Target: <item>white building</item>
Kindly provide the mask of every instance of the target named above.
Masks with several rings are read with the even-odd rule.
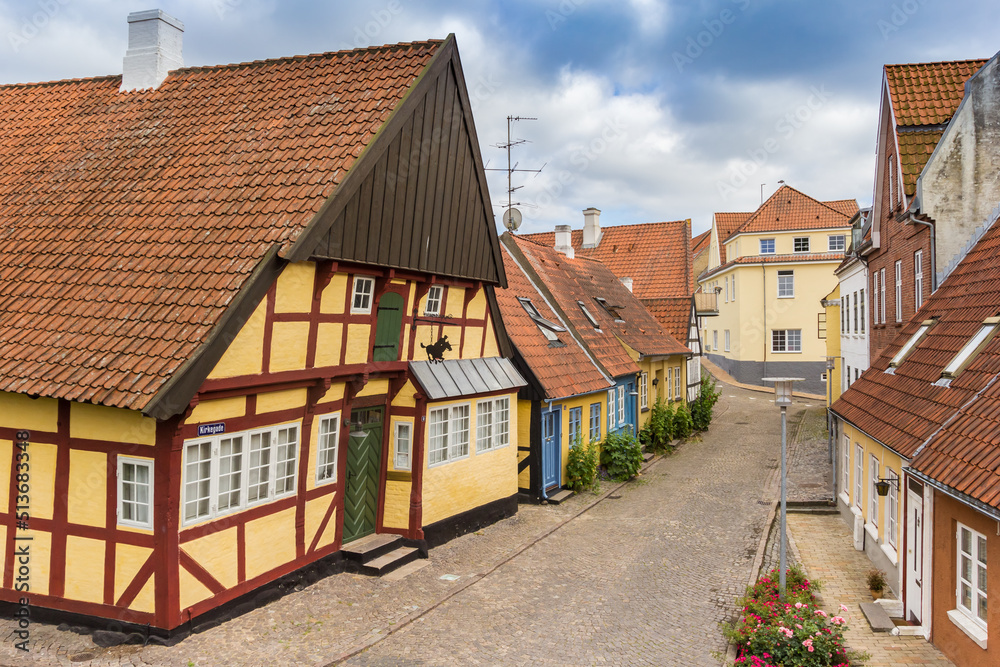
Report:
[[[842,393],[869,367],[868,318],[868,305],[878,308],[868,290],[868,267],[861,256],[861,252],[869,241],[866,237],[870,227],[868,223],[868,208],[859,212],[852,221],[852,242],[842,263],[835,272],[838,278],[840,287],[840,314],[841,388]]]

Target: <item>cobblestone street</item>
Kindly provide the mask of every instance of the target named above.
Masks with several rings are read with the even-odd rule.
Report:
[[[12,622],[3,620],[5,643],[0,649],[0,664],[176,665],[180,666],[306,664],[398,665],[402,664],[718,665],[727,648],[718,624],[734,615],[734,600],[745,589],[777,488],[779,420],[769,394],[724,387],[711,431],[681,446],[675,454],[655,461],[639,479],[620,487],[605,481],[602,495],[582,494],[559,506],[523,506],[515,517],[435,549],[411,574],[377,579],[348,574],[331,577],[223,625],[188,638],[174,646],[125,646],[101,650],[88,638],[38,623],[31,626],[33,651],[27,656],[12,649]],[[798,399],[789,412],[790,439],[810,401]]]

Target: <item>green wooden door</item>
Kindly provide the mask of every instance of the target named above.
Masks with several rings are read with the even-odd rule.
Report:
[[[376,334],[373,355],[374,362],[399,360],[399,343],[401,335],[404,303],[402,297],[394,292],[387,292],[379,300],[377,317]]]
[[[347,466],[347,476],[345,494],[343,544],[375,532],[378,501],[379,480],[383,425],[382,421],[382,408],[366,408],[352,411]]]

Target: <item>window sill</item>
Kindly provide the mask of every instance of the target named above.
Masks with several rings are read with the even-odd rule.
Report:
[[[983,650],[987,650],[987,643],[988,633],[958,609],[954,609],[947,612],[948,619],[963,631],[967,635]]]
[[[772,350],[771,353],[774,354],[800,354],[803,352],[799,351],[778,351]]]
[[[880,545],[883,552],[889,559],[893,566],[896,567],[898,566],[898,555],[896,549],[886,542]]]
[[[850,498],[848,494],[842,492],[838,494],[839,499],[848,507],[852,509]]]
[[[878,527],[866,521],[864,525],[865,530],[873,540],[878,541]]]
[[[795,298],[794,295],[789,295],[781,296],[783,295],[778,295],[777,298],[780,299],[793,299]]]
[[[648,407],[644,407],[640,409],[641,413],[645,413],[649,412],[650,409]]]

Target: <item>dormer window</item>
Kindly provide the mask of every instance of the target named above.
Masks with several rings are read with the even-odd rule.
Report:
[[[604,298],[598,297],[594,297],[596,302],[618,323],[624,323],[625,321],[621,316],[618,311],[623,306],[614,306],[609,304]]]
[[[578,300],[577,303],[585,317],[594,329],[600,330],[600,326],[598,322],[591,312],[587,308],[583,301]]]
[[[941,375],[942,380],[949,380],[954,378],[971,363],[972,359],[985,347],[995,334],[1000,320],[1000,315],[986,319],[979,330],[965,345],[944,369]]]
[[[541,316],[539,312],[530,299],[522,298],[518,298],[519,302],[548,341],[554,346],[559,346],[563,345],[556,334],[567,330]]]
[[[896,368],[905,360],[912,351],[926,336],[929,330],[938,321],[933,318],[923,322],[918,329],[903,346],[892,359],[889,364],[889,368]]]

